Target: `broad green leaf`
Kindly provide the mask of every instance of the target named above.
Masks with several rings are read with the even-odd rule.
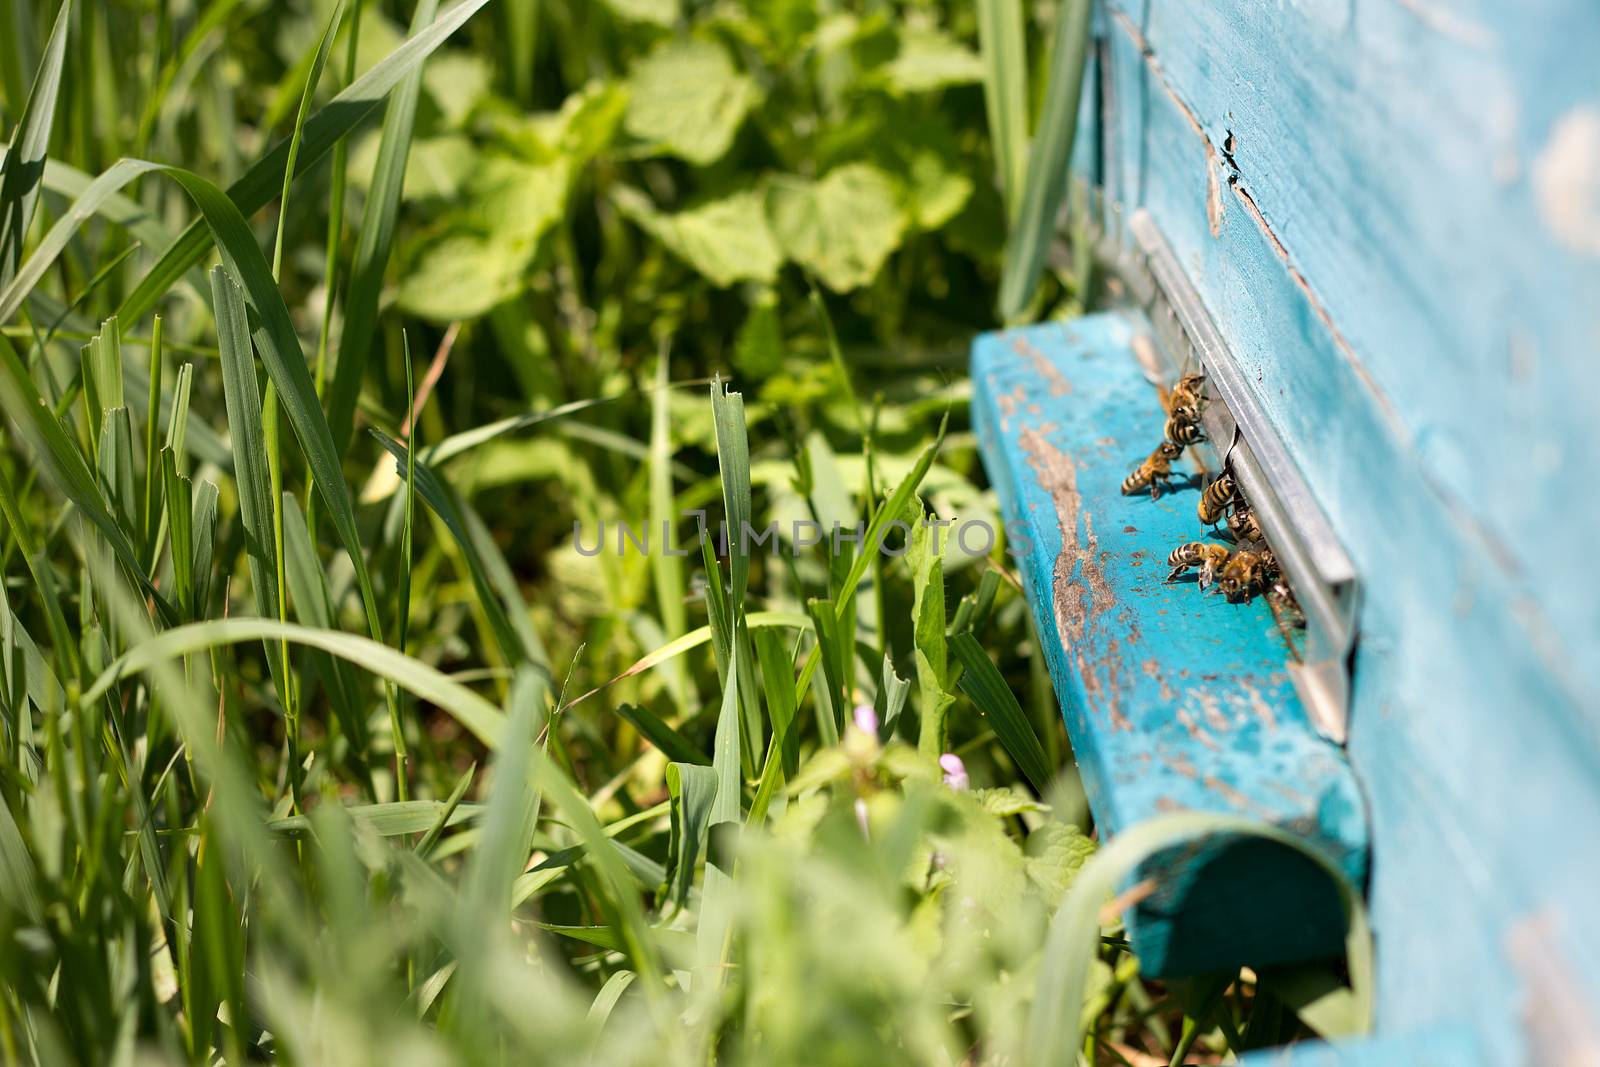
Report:
[[[753,80],[737,71],[725,48],[710,40],[684,38],[665,41],[634,67],[630,80],[630,101],[623,125],[629,134],[654,148],[702,167],[717,160],[727,151],[746,115],[760,96]]]
[[[64,64],[72,7],[70,0],[61,4],[32,87],[9,139],[11,145],[0,168],[0,289],[10,283],[21,261],[23,245],[41,186]]]
[[[536,249],[536,243],[521,236],[453,234],[427,247],[403,278],[397,300],[399,308],[409,314],[437,323],[476,318],[517,295],[525,283],[525,276]]]
[[[619,208],[672,252],[718,287],[727,287],[742,281],[775,282],[784,257],[769,229],[761,194],[748,189],[675,213],[659,213],[644,195],[623,186],[612,193]]]
[[[932,29],[910,29],[901,34],[899,53],[879,72],[892,92],[903,93],[927,92],[955,85],[976,83],[984,78],[984,67],[978,56],[946,33]]]
[[[961,633],[950,638],[949,647],[962,667],[960,686],[984,714],[1007,752],[1041,796],[1048,789],[1053,773],[1031,723],[989,656],[970,633]]]
[[[775,178],[768,183],[767,208],[773,231],[787,256],[812,271],[834,292],[848,292],[870,283],[891,253],[900,246],[907,222],[894,182],[871,164],[853,163],[836,168],[817,181],[791,176]]]
[[[408,157],[401,201],[408,203],[435,200],[454,202],[460,199],[481,158],[471,139],[462,134],[451,133],[414,140]],[[374,134],[355,141],[349,154],[348,179],[350,186],[365,192],[372,187],[381,140],[380,136]]]
[[[442,51],[426,65],[423,80],[425,90],[439,110],[444,124],[450,128],[461,127],[478,104],[489,97],[493,72],[487,56],[468,51],[452,49]]]
[[[401,283],[397,301],[402,310],[440,323],[477,317],[516,295],[524,285],[542,235],[562,217],[571,171],[566,161],[533,165],[501,155],[479,161],[466,195],[470,205],[441,239],[425,247]]]
[[[779,297],[774,289],[763,287],[749,301],[749,307],[735,343],[734,362],[739,371],[758,379],[765,379],[781,370],[784,356],[784,342],[779,311]]]
[[[520,156],[531,162],[544,164],[562,162],[575,169],[584,166],[613,144],[627,110],[628,90],[624,84],[596,80],[569,94],[558,111],[522,116],[494,116],[491,120],[500,139]]]
[[[1051,820],[1043,824],[1029,834],[1025,846],[1027,875],[1052,900],[1058,900],[1069,888],[1082,867],[1094,853],[1096,844],[1075,825]]]
[[[969,162],[963,157],[954,130],[940,115],[895,114],[890,121],[894,122],[896,135],[880,137],[874,147],[872,158],[883,171],[897,177],[903,189],[906,212],[912,225],[923,231],[938,231],[967,205],[974,191]]]
[[[680,0],[604,0],[605,6],[621,18],[663,27],[670,26],[679,18],[681,11]]]

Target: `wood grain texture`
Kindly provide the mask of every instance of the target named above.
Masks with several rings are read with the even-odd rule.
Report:
[[[986,465],[1004,506],[1009,540],[1021,570],[1097,824],[1110,835],[1164,812],[1194,810],[1250,816],[1302,834],[1322,849],[1359,885],[1365,874],[1366,842],[1362,801],[1341,751],[1314,734],[1287,675],[1285,644],[1263,599],[1238,605],[1199,591],[1192,576],[1168,583],[1169,550],[1204,533],[1194,512],[1199,488],[1181,475],[1159,499],[1121,494],[1121,481],[1161,438],[1163,411],[1131,348],[1140,326],[1122,313],[1102,313],[1075,321],[985,335],[973,345],[974,422]],[[1275,844],[1220,837],[1158,856],[1133,879],[1155,878],[1156,890],[1130,913],[1130,930],[1146,974],[1188,974],[1337,953],[1344,924],[1335,890],[1309,860]]]
[[[1109,225],[1138,205],[1152,211],[1359,570],[1364,591],[1349,750],[1371,813],[1370,909],[1378,939],[1379,1031],[1397,1036],[1445,1026],[1472,1030],[1488,1063],[1564,1063],[1600,1044],[1600,610],[1592,556],[1600,524],[1600,437],[1592,427],[1600,349],[1600,251],[1592,230],[1600,202],[1600,74],[1600,8],[1579,1],[1505,5],[1396,0],[1268,5],[1128,1],[1103,9],[1103,154]]]

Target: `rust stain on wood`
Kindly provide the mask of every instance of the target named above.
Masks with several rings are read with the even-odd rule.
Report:
[[[1041,377],[1048,381],[1051,396],[1064,396],[1071,393],[1071,384],[1054,364],[1036,347],[1023,336],[1019,334],[1014,337],[1011,344],[1014,351],[1028,360]]]
[[[1018,440],[1040,486],[1050,496],[1056,515],[1061,546],[1052,570],[1051,609],[1065,650],[1072,659],[1086,692],[1097,709],[1105,709],[1116,729],[1133,729],[1118,704],[1119,641],[1112,639],[1101,656],[1088,658],[1084,639],[1092,613],[1103,618],[1115,608],[1116,600],[1098,560],[1098,547],[1091,517],[1084,516],[1084,535],[1079,535],[1080,498],[1076,465],[1071,457],[1049,442],[1046,428],[1023,427]]]

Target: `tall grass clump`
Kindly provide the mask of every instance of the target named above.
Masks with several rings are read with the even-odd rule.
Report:
[[[992,321],[1008,224],[1048,226],[1061,137],[1018,119],[1023,13],[1008,4],[808,5],[652,2],[13,0],[0,10],[0,805],[0,1055],[7,1063],[542,1062],[572,1063],[1172,1062],[1362,1025],[1365,965],[1353,952],[1354,993],[1326,968],[1171,985],[1142,980],[1106,899],[1134,857],[1212,827],[1192,820],[1096,855],[1048,679],[1003,547],[971,559],[918,519],[997,520],[965,419],[964,344]],[[1081,286],[1040,272],[1029,251],[1023,296],[1048,309]],[[749,544],[738,531],[777,522],[777,542]]]

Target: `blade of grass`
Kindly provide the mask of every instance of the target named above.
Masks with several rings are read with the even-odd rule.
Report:
[[[718,785],[717,771],[712,767],[699,764],[674,762],[668,765],[666,779],[671,807],[671,816],[667,865],[671,875],[671,883],[668,893],[676,908],[682,910],[688,906],[697,861],[705,842]]]
[[[167,618],[175,617],[168,599],[156,589],[141,564],[128,537],[104,505],[97,482],[81,452],[39,394],[32,379],[10,343],[0,336],[0,405],[10,415],[22,438],[28,443],[40,471],[104,536],[119,560],[137,579]]]
[[[651,397],[651,429],[649,453],[649,529],[664,532],[674,527],[675,518],[671,464],[672,452],[670,409],[670,344],[664,339],[659,347],[654,390]],[[656,603],[665,636],[670,640],[679,636],[688,628],[683,596],[685,581],[681,557],[669,551],[656,551],[650,556]],[[686,676],[678,665],[669,669],[670,688],[680,709],[687,710],[689,696]]]
[[[950,639],[949,646],[962,668],[959,685],[985,715],[1005,749],[1041,796],[1047,790],[1053,775],[1032,725],[995,665],[970,633],[960,633]]]
[[[281,281],[281,271],[285,232],[288,216],[291,189],[307,117],[340,21],[342,17],[344,0],[338,0],[318,43],[302,90],[285,162],[278,220],[275,235],[272,269],[273,276]]]
[[[155,549],[159,527],[158,496],[161,487],[159,459],[160,439],[159,431],[161,399],[163,379],[162,348],[163,319],[157,314],[152,323],[151,342],[148,359],[150,384],[147,399],[145,431],[145,491],[143,513],[143,531],[151,568],[155,566]]]
[[[983,83],[987,121],[1009,220],[1014,222],[1021,203],[1028,142],[1027,60],[1022,0],[976,0],[980,53],[984,68]]]
[[[816,690],[815,708],[820,744],[831,748],[839,742],[841,723],[847,711],[849,667],[853,660],[850,650],[840,634],[834,604],[831,600],[813,598],[807,604],[816,635],[823,671]]]
[[[273,487],[263,428],[263,406],[242,292],[222,266],[211,271],[212,292],[223,377],[224,397],[234,459],[234,473],[253,593],[258,614],[286,619],[286,602],[281,561],[279,509],[273,506]],[[273,681],[285,710],[285,727],[292,793],[299,808],[299,724],[289,692],[292,669],[285,646],[266,649]]]
[[[381,641],[383,631],[348,488],[293,323],[263,256],[238,209],[220,189],[192,173],[171,167],[163,171],[184,188],[201,212],[216,241],[225,268],[241,288],[255,324],[252,337],[315,478],[315,482],[342,543],[353,564],[371,635]],[[396,760],[396,784],[400,799],[405,799],[407,753],[403,727],[392,687],[386,687]]]
[[[733,917],[734,895],[737,891],[733,877],[732,856],[718,850],[714,842],[719,827],[736,829],[741,817],[739,675],[736,658],[728,666],[713,748],[713,768],[716,790],[711,802],[707,832],[714,845],[708,849],[696,934],[697,946],[692,992],[703,1019],[709,1014],[715,991],[721,987]]]
[[[0,289],[8,285],[21,262],[23,245],[41,186],[65,60],[65,53],[72,6],[71,0],[65,0],[60,7],[33,84],[11,137],[11,146],[0,169]]]
[[[617,714],[636,728],[638,732],[672,761],[693,765],[709,765],[712,759],[686,739],[675,729],[644,707],[624,703],[617,707]]]
[[[1020,206],[1016,213],[1007,245],[999,305],[1002,321],[1014,322],[1023,312],[1033,294],[1055,228],[1056,216],[1068,185],[1068,170],[1074,141],[1088,44],[1091,6],[1090,0],[1066,0],[1059,6],[1046,98],[1030,149]]]
[[[325,396],[326,372],[338,275],[339,251],[343,241],[344,217],[347,178],[348,140],[340,137],[334,144],[329,193],[329,213],[325,245],[324,286],[325,293],[316,353],[315,384],[319,396]],[[349,27],[345,60],[344,80],[348,84],[354,80],[361,27],[362,0],[357,0],[349,6]]]
[[[393,242],[424,69],[420,61],[397,86],[387,104],[374,172],[364,207],[351,273],[344,300],[344,322],[328,400],[329,420],[340,455],[348,448],[358,398],[376,328],[380,291]],[[420,0],[414,13],[411,32],[416,35],[434,21],[438,0]]]
[[[446,827],[455,820],[460,803],[475,777],[477,765],[474,761],[457,781],[443,806],[414,849],[417,856],[427,858]]]
[[[795,675],[793,658],[786,642],[771,628],[762,628],[754,631],[753,638],[760,667],[768,714],[773,728],[773,742],[780,754],[784,776],[792,777],[798,769],[799,735],[795,725],[797,711],[794,686]]]
[[[621,673],[591,690],[576,697],[564,705],[564,709],[571,708],[616,683],[650,669],[714,640],[713,627],[708,625],[696,629],[657,648],[636,661]],[[770,626],[809,629],[812,624],[809,617],[795,612],[770,611],[752,613],[747,616],[747,625],[752,629]]]
[[[463,919],[477,926],[482,935],[498,930],[510,914],[513,882],[527,866],[539,807],[539,795],[531,769],[535,734],[548,704],[548,690],[544,680],[532,670],[519,670],[511,691],[510,710],[498,744],[492,770],[493,779],[484,813],[481,837],[467,865],[463,883],[461,912]]]
[[[333,629],[336,616],[327,577],[310,537],[308,523],[291,494],[284,496],[283,505],[285,514],[284,541],[287,580],[299,622],[315,628]],[[312,652],[311,664],[321,677],[336,719],[357,752],[365,752],[368,733],[355,673],[349,664],[320,652]]]
[[[416,467],[415,424],[409,413],[415,412],[416,395],[409,336],[402,330],[402,338],[407,390],[407,409],[405,454],[406,468],[405,479],[406,487],[397,590],[397,634],[396,647],[402,652],[406,651],[411,604],[411,593],[414,517],[416,489]]]
[[[398,467],[403,463],[408,485],[414,485],[424,501],[437,516],[455,539],[464,559],[481,608],[486,616],[491,633],[508,665],[537,661],[513,625],[491,583],[486,566],[458,508],[453,494],[427,463],[419,462],[408,448],[375,427],[368,427],[371,434],[394,458]]]

